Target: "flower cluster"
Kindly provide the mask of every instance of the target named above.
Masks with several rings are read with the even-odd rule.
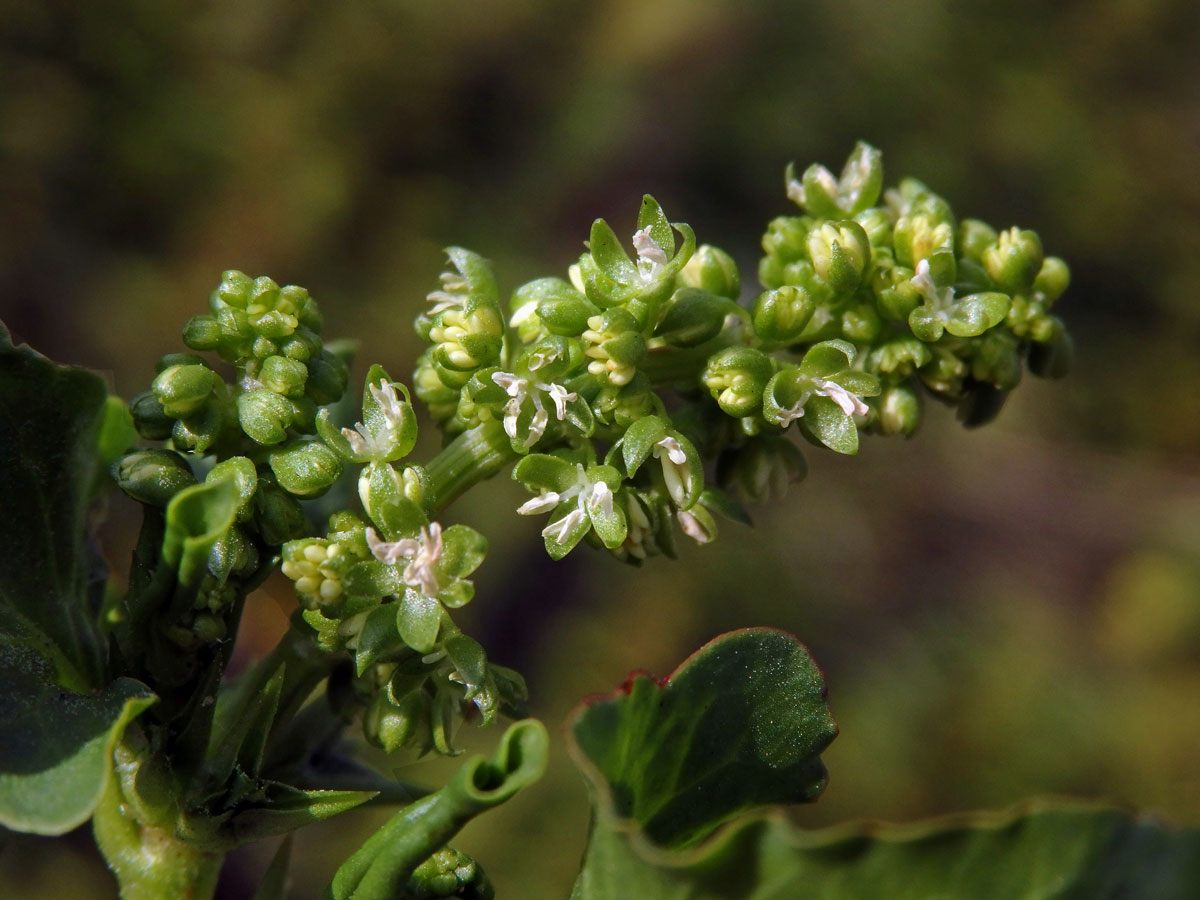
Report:
[[[657,552],[673,553],[675,530],[703,543],[715,535],[714,510],[745,518],[733,495],[755,500],[776,493],[805,472],[803,456],[785,436],[798,433],[813,443],[843,453],[856,453],[861,432],[911,435],[919,425],[923,393],[955,405],[968,425],[993,417],[1026,366],[1037,375],[1062,375],[1071,353],[1066,331],[1049,311],[1069,280],[1063,261],[1044,256],[1036,233],[1015,228],[999,233],[977,220],[957,221],[946,201],[912,178],[885,192],[881,155],[866,144],[857,145],[839,177],[819,165],[786,174],[786,192],[804,214],[777,218],[767,226],[759,275],[765,291],[741,305],[741,278],[729,254],[708,244],[697,247],[690,227],[669,221],[653,198],[645,197],[627,250],[604,219],[593,224],[587,250],[562,278],[544,277],[516,288],[502,341],[493,328],[497,290],[484,262],[460,249],[448,251],[459,273],[442,276],[449,288],[430,294],[432,309],[418,320],[418,333],[432,344],[415,373],[418,390],[449,437],[487,433],[521,461],[512,474],[536,495],[517,512],[551,515],[543,534],[549,555],[558,559],[584,538],[633,563]],[[486,309],[472,349],[461,334],[436,326],[448,314]]]

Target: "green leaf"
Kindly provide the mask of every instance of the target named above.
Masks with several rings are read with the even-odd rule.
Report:
[[[8,562],[0,567],[0,641],[32,647],[53,663],[58,682],[80,691],[104,685],[105,647],[88,599],[94,569],[86,544],[89,498],[101,468],[99,446],[105,415],[107,392],[102,379],[86,371],[57,366],[27,346],[13,347],[6,329],[0,324],[0,482],[0,543]]]
[[[636,830],[660,847],[681,848],[696,843],[732,817],[763,804],[812,801],[825,786],[826,772],[819,756],[838,732],[827,706],[822,676],[806,649],[793,637],[776,629],[756,628],[727,633],[699,649],[662,683],[638,673],[617,694],[584,704],[569,726],[570,752],[592,786],[598,809],[596,830]]]
[[[775,900],[794,897],[851,900],[965,898],[972,900],[1135,900],[1193,900],[1200,877],[1200,829],[1174,831],[1155,819],[1097,805],[1034,801],[1012,811],[971,814],[909,824],[852,823],[812,832],[796,830],[779,816],[751,819],[688,851],[665,853],[611,829],[594,829],[585,866],[571,900]]]
[[[304,790],[277,782],[266,782],[255,798],[244,801],[221,828],[222,837],[234,845],[244,844],[263,838],[292,832],[309,824],[329,818],[365,803],[376,795],[376,791]]]
[[[0,825],[20,831],[51,835],[63,834],[88,820],[103,795],[108,781],[113,750],[128,723],[156,699],[142,683],[122,677],[98,693],[80,694],[58,687],[52,667],[32,650],[0,643],[0,733],[5,737],[0,743]]]
[[[134,426],[132,416],[128,406],[120,397],[109,395],[106,399],[102,423],[98,439],[98,451],[103,464],[109,465],[137,443],[139,436]]]

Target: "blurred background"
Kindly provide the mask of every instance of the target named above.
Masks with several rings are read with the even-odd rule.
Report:
[[[500,661],[527,674],[535,712],[556,729],[582,695],[614,688],[633,667],[662,674],[723,629],[768,623],[799,634],[825,669],[842,734],[826,755],[832,781],[820,802],[796,814],[805,827],[852,817],[900,819],[1013,802],[1032,793],[1103,797],[1200,824],[1200,6],[1190,0],[957,0],[693,0],[353,2],[111,0],[102,4],[17,0],[0,5],[0,315],[18,336],[58,360],[103,370],[123,397],[145,388],[159,354],[183,348],[177,334],[229,267],[308,287],[324,309],[327,335],[361,340],[357,379],[371,360],[403,374],[419,349],[409,323],[442,269],[442,246],[459,243],[491,258],[506,291],[536,276],[565,273],[597,215],[631,232],[643,191],[738,259],[750,291],[764,223],[791,208],[783,195],[783,165],[820,161],[836,170],[857,138],[882,148],[889,183],[914,174],[950,200],[959,215],[1034,228],[1073,267],[1073,285],[1056,309],[1076,336],[1077,368],[1063,383],[1026,382],[994,425],[969,433],[938,407],[913,441],[869,439],[856,459],[809,449],[810,476],[781,503],[757,510],[755,531],[727,524],[717,543],[633,571],[584,547],[557,565],[544,558],[536,522],[512,515],[522,493],[501,480],[475,491],[446,515],[489,534],[493,546],[461,623]],[[565,897],[587,832],[586,794],[556,731],[555,762],[541,785],[468,828],[456,845],[480,858],[505,897]],[[115,892],[84,831],[60,842],[15,837],[0,855],[0,895],[110,898]],[[299,834],[293,896],[316,897],[342,858],[388,813],[364,810]],[[295,604],[285,583],[270,582],[251,605],[242,655],[267,646]],[[237,853],[222,884],[222,897],[247,897],[274,846]],[[437,782],[446,765],[391,760],[409,779]],[[498,733],[463,734],[466,745],[487,750]],[[122,567],[130,538],[116,537],[107,552]],[[136,513],[113,501],[113,520],[136,527]]]

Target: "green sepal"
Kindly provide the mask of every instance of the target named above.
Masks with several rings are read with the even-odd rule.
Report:
[[[469,299],[465,309],[469,313],[482,306],[499,309],[499,290],[490,264],[480,255],[460,247],[452,246],[445,249],[448,258],[465,280]]]
[[[599,273],[614,282],[626,284],[635,280],[638,273],[635,265],[630,259],[613,230],[604,219],[596,219],[592,226],[589,241],[590,254]]]
[[[369,612],[359,633],[355,653],[356,674],[361,677],[369,667],[407,646],[400,635],[397,626],[398,605],[389,603],[378,606]]]
[[[31,649],[0,642],[0,732],[6,736],[0,743],[0,825],[12,830],[47,835],[62,835],[83,823],[92,815],[110,780],[112,754],[128,723],[155,701],[154,695],[141,683],[129,678],[119,678],[101,691],[79,694],[64,687],[51,665]]]
[[[756,300],[752,312],[752,320],[756,334],[765,342],[784,344],[796,340],[804,331],[816,308],[816,299],[805,287],[786,285],[761,293]]]
[[[987,292],[963,297],[955,303],[945,323],[945,330],[958,337],[975,337],[1003,322],[1009,311],[1011,299],[1008,295],[995,292]]]
[[[805,405],[805,414],[799,421],[801,431],[816,442],[825,446],[839,453],[851,455],[857,453],[859,443],[857,427],[852,417],[846,414],[832,399],[821,396],[814,396]]]
[[[667,435],[669,427],[665,420],[657,416],[648,416],[633,423],[626,431],[620,441],[621,451],[621,458],[627,474],[632,477],[650,456],[656,443]]]
[[[420,505],[405,494],[403,477],[391,464],[373,462],[359,475],[359,495],[365,510],[389,542],[414,535],[428,522]]]
[[[395,622],[397,631],[406,644],[421,653],[429,653],[435,648],[443,616],[443,609],[439,600],[412,589],[407,589],[397,605]]]
[[[546,454],[529,454],[516,463],[512,472],[512,478],[531,491],[538,493],[545,491],[564,492],[575,483],[578,471],[575,465],[559,457]]]
[[[442,531],[442,553],[435,568],[440,582],[466,578],[482,563],[487,554],[488,542],[486,537],[474,529],[462,524],[455,524]]]
[[[835,339],[818,343],[809,348],[799,366],[799,370],[802,375],[812,378],[827,378],[834,374],[844,371],[854,360],[857,352],[853,344],[843,340]]]

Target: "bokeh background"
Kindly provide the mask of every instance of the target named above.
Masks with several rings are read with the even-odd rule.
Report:
[[[361,359],[406,372],[418,349],[409,323],[442,268],[441,246],[460,243],[493,259],[503,286],[566,271],[596,215],[632,230],[641,192],[736,256],[751,287],[763,224],[788,209],[780,175],[788,160],[837,166],[859,137],[883,149],[889,183],[908,173],[929,182],[963,215],[1034,228],[1073,267],[1074,284],[1058,308],[1077,340],[1077,368],[1063,383],[1026,382],[994,425],[969,433],[937,408],[913,441],[869,439],[857,459],[809,450],[810,477],[783,502],[758,511],[756,531],[729,524],[715,544],[633,571],[585,548],[552,565],[541,552],[537,523],[513,516],[520,492],[498,480],[459,502],[446,517],[476,526],[494,541],[463,622],[496,659],[528,675],[535,712],[555,726],[584,694],[613,688],[633,667],[665,674],[694,647],[729,627],[770,623],[801,635],[825,669],[842,734],[826,755],[832,781],[820,803],[796,813],[810,827],[849,817],[903,819],[1052,793],[1109,798],[1200,823],[1200,6],[1190,0],[909,0],[675,0],[359,2],[112,0],[102,4],[15,0],[0,5],[0,318],[48,356],[108,372],[115,392],[136,394],[227,267],[307,286],[323,305],[329,334],[358,337]],[[586,835],[586,793],[557,739],[553,768],[541,785],[468,828],[457,845],[478,855],[506,897],[565,897]],[[115,891],[83,832],[58,842],[14,837],[0,856],[0,894],[111,898]],[[341,858],[387,813],[365,810],[300,834],[293,896],[316,897]],[[256,653],[282,626],[294,600],[274,581],[252,603],[242,654]],[[222,897],[247,897],[273,846],[237,854],[222,884]],[[404,777],[435,782],[446,767],[403,760]],[[468,745],[487,749],[496,731],[462,736]],[[108,550],[118,567],[128,547],[117,533]],[[135,514],[114,501],[113,521],[133,525]]]

